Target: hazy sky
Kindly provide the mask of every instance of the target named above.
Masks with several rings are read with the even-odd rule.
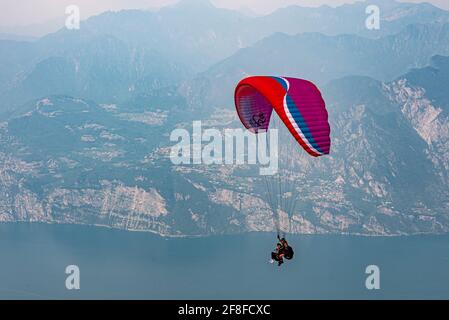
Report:
[[[80,7],[82,19],[109,10],[114,10],[134,8],[155,8],[166,5],[176,3],[178,0],[0,0],[0,26],[20,26],[37,24],[64,17],[64,12],[66,5],[75,4]],[[309,6],[316,6],[324,4],[335,6],[352,2],[356,0],[211,0],[216,6],[237,9],[242,7],[246,7],[257,13],[266,13],[283,6],[294,4]],[[449,0],[427,0],[430,2],[445,9],[449,9]],[[419,0],[407,0],[407,2],[424,2]]]

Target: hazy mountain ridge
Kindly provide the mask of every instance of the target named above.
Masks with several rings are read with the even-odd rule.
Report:
[[[305,32],[318,32],[332,36],[344,33],[372,38],[398,33],[410,24],[434,24],[435,29],[448,21],[448,12],[427,4],[406,4],[388,0],[372,2],[381,8],[382,28],[378,31],[367,30],[364,21],[367,16],[364,11],[368,3],[358,3],[332,8],[328,7],[308,8],[293,6],[278,10],[267,16],[251,18],[235,11],[217,8],[207,1],[197,2],[184,2],[155,11],[125,10],[118,12],[107,12],[82,21],[81,30],[60,30],[31,43],[0,41],[0,102],[0,115],[7,116],[30,100],[41,98],[49,94],[68,94],[103,103],[118,103],[132,99],[137,85],[146,92],[191,78],[196,72],[205,70],[222,60],[235,54],[240,55],[239,50],[253,45],[265,37],[273,38],[272,34],[278,32],[294,35]],[[344,47],[349,41],[356,51],[350,58],[368,68],[357,54],[357,50],[363,51],[365,45],[381,56],[384,52],[365,39],[348,36],[352,41],[341,36],[333,41],[319,35],[295,36],[297,41],[305,41],[314,46],[323,46],[323,42],[329,41],[328,45],[320,48],[322,56],[331,49],[340,48],[336,53],[345,56]],[[378,78],[384,76],[396,77],[406,71],[395,61],[389,66],[383,68],[378,75],[376,62],[366,74]],[[335,71],[335,66],[325,65],[319,66],[326,78],[334,79],[345,75],[344,70],[354,71],[340,60],[341,68]],[[419,67],[426,63],[430,54],[447,54],[444,50],[436,52],[430,50],[429,54],[419,53],[421,57],[413,67]],[[410,48],[398,43],[404,54],[418,52],[422,48],[417,46],[412,36]],[[427,35],[416,29],[415,34],[422,34],[421,42],[429,36],[426,45],[422,45],[423,50],[429,50],[429,45],[435,38],[430,30]],[[316,53],[306,47],[298,47],[308,54],[301,58],[315,67],[316,63],[307,60]],[[298,44],[291,46],[287,43],[285,51],[296,51]],[[48,76],[50,82],[47,89],[40,81]],[[52,78],[61,76],[67,78],[54,84]],[[312,71],[301,67],[301,74],[309,75]],[[64,74],[53,72],[61,68],[64,63]],[[443,42],[448,36],[442,33],[439,40]],[[374,61],[381,59],[378,55],[373,55]],[[266,52],[277,56],[281,53]],[[254,48],[259,50],[260,42]],[[394,41],[386,39],[382,42]]]
[[[267,16],[258,18],[256,23],[257,29],[261,32],[265,32],[271,24],[275,24],[277,27],[276,31],[294,35],[298,33],[313,32],[319,32],[326,35],[351,34],[356,34],[364,37],[377,38],[399,32],[409,24],[445,23],[449,22],[449,16],[448,11],[443,10],[427,3],[421,3],[415,4],[398,2],[390,0],[375,0],[373,1],[359,1],[352,4],[346,4],[333,8],[326,5],[314,8],[310,8],[298,6],[289,6],[285,8],[279,9]],[[380,30],[368,30],[365,24],[367,17],[366,8],[371,5],[375,5],[379,8],[380,14]]]
[[[449,55],[449,24],[439,25],[417,25],[409,26],[399,33],[378,39],[370,39],[352,35],[327,36],[317,33],[306,33],[293,36],[282,33],[277,33],[262,40],[250,47],[240,50],[234,55],[212,67],[185,86],[193,88],[193,95],[196,87],[201,94],[205,92],[205,104],[218,105],[230,104],[233,98],[229,93],[235,85],[241,78],[252,75],[276,74],[293,77],[297,75],[321,85],[325,84],[332,80],[351,75],[367,76],[383,81],[390,81],[405,73],[412,68],[426,66],[433,55],[438,54]]]
[[[77,42],[54,47],[55,51],[32,66],[28,66],[26,71],[22,71],[22,78],[1,96],[3,101],[2,113],[8,114],[21,109],[21,105],[30,100],[50,95],[66,94],[83,98],[96,100],[100,103],[122,101],[133,95],[137,85],[149,91],[162,87],[174,84],[192,73],[185,66],[169,60],[156,52],[152,52],[140,47],[131,47],[122,41],[110,36],[98,36],[85,39],[76,38]]]

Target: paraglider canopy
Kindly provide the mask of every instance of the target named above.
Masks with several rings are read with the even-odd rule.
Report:
[[[261,76],[255,76],[241,80],[235,91],[235,105],[241,121],[246,128],[254,133],[264,132],[268,130],[272,113],[274,109],[295,140],[312,156],[317,157],[328,154],[330,150],[330,127],[328,121],[328,114],[325,107],[325,103],[318,88],[311,82],[303,79]]]

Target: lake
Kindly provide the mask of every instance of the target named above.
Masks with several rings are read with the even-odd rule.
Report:
[[[373,237],[319,235],[288,236],[288,240],[295,250],[295,260],[288,261],[281,267],[268,263],[270,252],[276,244],[275,235],[263,233],[195,238],[180,238],[168,239],[146,233],[136,233],[86,226],[31,224],[0,224],[0,299],[229,299],[449,299],[449,236]],[[80,290],[67,290],[65,286],[65,268],[69,265],[77,265],[80,270]],[[380,269],[380,290],[367,290],[365,285],[367,265],[377,265]]]

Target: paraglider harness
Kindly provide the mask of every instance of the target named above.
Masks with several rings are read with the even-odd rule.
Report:
[[[278,239],[280,242],[282,246],[282,250],[283,258],[289,260],[293,259],[294,253],[293,249],[291,246],[290,247],[285,239],[286,238],[280,238],[279,234],[278,237]]]
[[[284,258],[289,260],[293,259],[294,252],[292,248],[293,247],[288,246],[284,248]]]
[[[271,253],[271,256],[272,260],[277,261],[279,266],[284,263],[283,258],[290,260],[293,258],[294,252],[292,248],[293,247],[290,247],[285,239],[286,238],[280,238],[279,234],[278,237],[279,242],[277,245],[277,249],[276,251]]]

